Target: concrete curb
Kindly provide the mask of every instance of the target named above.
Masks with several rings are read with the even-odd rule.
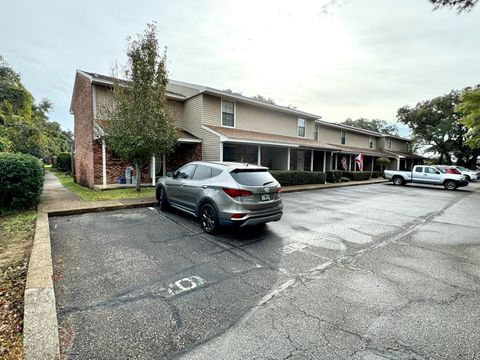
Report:
[[[282,188],[282,193],[286,193],[306,191],[315,190],[328,189],[340,187],[354,186],[363,185],[376,184],[385,183],[389,181],[384,179],[378,179],[380,180],[356,181],[352,181],[340,183],[335,183],[317,184],[307,185],[289,186]]]
[[[58,359],[60,355],[59,348],[59,339],[55,297],[53,286],[53,271],[48,217],[48,213],[39,209],[37,216],[35,235],[29,262],[24,298],[24,330],[23,335],[24,359],[29,360]]]
[[[86,203],[77,203],[69,204],[50,209],[40,204],[38,210],[34,239],[28,268],[24,299],[24,332],[23,336],[24,360],[45,360],[60,359],[60,348],[55,296],[53,282],[53,265],[51,253],[51,245],[49,227],[49,216],[63,216],[103,211],[109,211],[151,206],[156,205],[157,201],[153,198],[143,198],[141,199],[128,199],[115,201]],[[285,187],[282,192],[286,193],[340,187],[383,183],[387,181],[382,179],[377,181],[355,181],[344,183],[305,185]]]

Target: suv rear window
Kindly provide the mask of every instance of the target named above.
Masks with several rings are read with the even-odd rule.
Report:
[[[262,170],[254,169],[256,170],[241,169],[237,169],[230,173],[230,174],[236,182],[242,185],[249,186],[262,186],[271,184],[276,181],[271,174],[266,170]]]

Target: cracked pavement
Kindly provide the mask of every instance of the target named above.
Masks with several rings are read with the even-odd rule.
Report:
[[[154,208],[135,209],[55,218],[50,219],[57,311],[62,335],[62,353],[69,359],[157,359],[170,358],[193,359],[480,359],[480,182],[457,191],[413,185],[399,187],[383,184],[284,194],[285,214],[281,221],[262,228],[227,230],[214,237],[204,234],[194,219],[179,212],[162,212]]]

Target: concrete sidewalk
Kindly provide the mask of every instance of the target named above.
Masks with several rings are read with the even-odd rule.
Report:
[[[43,191],[38,209],[43,212],[47,212],[49,216],[69,215],[95,211],[116,210],[135,207],[150,206],[155,205],[157,201],[154,197],[124,199],[97,201],[87,201],[83,200],[71,191],[61,184],[58,178],[52,173],[47,171],[45,178]]]

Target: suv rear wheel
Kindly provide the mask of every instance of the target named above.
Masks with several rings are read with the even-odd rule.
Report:
[[[209,234],[213,234],[219,229],[219,224],[218,215],[216,210],[211,204],[207,203],[201,207],[200,212],[200,223],[202,228],[205,232]]]

